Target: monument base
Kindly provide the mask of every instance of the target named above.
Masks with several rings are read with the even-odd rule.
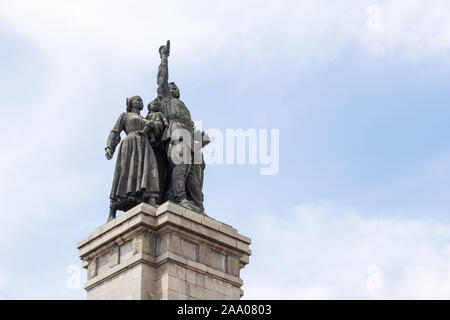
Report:
[[[203,299],[240,299],[243,294],[241,287],[243,283],[240,277],[240,269],[249,263],[251,252],[249,248],[250,238],[243,236],[230,226],[167,201],[157,208],[144,203],[140,204],[97,229],[87,238],[78,243],[79,255],[88,271],[88,279],[85,285],[88,299],[138,299],[142,300]]]

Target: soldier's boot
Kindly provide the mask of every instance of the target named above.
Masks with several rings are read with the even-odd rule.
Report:
[[[109,216],[107,222],[108,222],[116,218],[116,214],[117,210],[116,208],[110,207]]]

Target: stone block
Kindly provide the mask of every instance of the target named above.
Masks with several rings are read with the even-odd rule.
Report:
[[[215,279],[214,280],[214,284],[213,289],[214,291],[219,293],[220,294],[225,295],[225,283],[222,281]]]
[[[240,268],[246,264],[251,251],[248,247],[250,239],[238,234],[236,229],[228,225],[168,202],[156,209],[146,204],[142,204],[97,229],[88,237],[78,243],[79,255],[88,271],[88,280],[85,286],[89,299],[239,299],[244,292],[240,289],[243,282],[239,277]]]
[[[196,277],[195,282],[197,286],[204,288],[206,288],[205,277],[205,275],[201,273],[197,272],[196,273]]]
[[[77,243],[77,248],[79,248],[86,245],[90,240],[90,236],[81,240]]]
[[[223,278],[224,280],[227,274],[222,271],[219,270],[214,268],[208,267],[207,268],[207,273],[208,273],[218,278]]]
[[[90,236],[90,237],[87,239],[92,240],[100,236],[101,232],[101,228],[97,228]]]
[[[191,268],[192,269],[198,270],[200,272],[207,272],[207,270],[208,266],[201,263],[190,260],[187,261],[187,266]]]
[[[228,283],[224,283],[224,295],[228,297],[228,298],[232,298],[233,297],[233,293],[232,290],[233,286],[232,285]]]
[[[187,296],[191,297],[195,299],[200,299],[201,294],[201,290],[199,290],[198,286],[194,283],[188,282],[187,285]]]
[[[217,241],[216,240],[218,236],[218,231],[210,228],[202,224],[203,225],[199,225],[199,229],[198,233],[200,233],[202,237],[208,238],[213,241]]]
[[[205,245],[200,245],[199,248],[198,259],[199,257],[199,262],[208,266],[211,266],[211,254],[212,250],[208,247]]]
[[[181,241],[180,237],[176,234],[172,233],[170,233],[169,238],[168,251],[169,251],[178,255],[182,254],[181,253]]]
[[[187,295],[187,282],[183,280],[178,280],[177,285],[177,289],[178,293],[183,295]]]
[[[140,208],[141,212],[151,216],[155,216],[156,214],[157,208],[152,206],[152,205],[146,203],[142,203]]]
[[[161,293],[161,300],[178,300],[178,292],[175,290],[167,289],[163,289]]]
[[[88,281],[96,276],[97,276],[97,259],[95,258],[88,262]]]
[[[238,287],[231,286],[231,296],[234,297],[232,298],[237,300],[240,299],[241,295],[241,289]]]
[[[156,278],[156,273],[155,268],[149,265],[145,264],[143,264],[142,267],[142,275],[141,280],[146,283],[149,283],[149,285],[153,286]]]
[[[203,299],[208,300],[213,300],[217,299],[217,295],[215,291],[208,289],[206,289],[204,290]]]
[[[128,217],[127,214],[123,213],[124,214],[120,214],[117,218],[116,216],[115,222],[116,226],[118,226],[125,222],[126,221]]]
[[[205,278],[205,288],[210,289],[214,289],[215,287],[215,283],[216,279],[210,276],[206,275]]]
[[[133,217],[143,212],[143,203],[141,203],[125,212],[127,219],[128,220],[132,219]]]
[[[251,244],[251,239],[241,234],[238,234],[238,238],[239,240],[248,244]]]
[[[188,232],[191,234],[201,234],[202,232],[202,228],[206,228],[203,225],[191,220],[185,219],[183,219],[182,222],[181,226],[185,229],[189,230]]]
[[[119,235],[124,233],[128,231],[129,230],[129,226],[127,222],[121,224],[115,229],[111,232],[116,234],[112,235],[114,237],[118,237]]]
[[[223,224],[207,216],[203,216],[202,219],[202,224],[210,228],[220,231],[220,228],[222,225]]]
[[[226,257],[225,255],[214,250],[211,250],[210,255],[211,253],[211,262],[210,266],[215,269],[225,272],[226,268]]]
[[[121,246],[120,247],[119,252],[120,256],[119,260],[122,261],[126,261],[133,256],[133,248],[132,241],[129,241],[127,242]]]
[[[143,252],[142,247],[143,249],[143,237],[141,236],[137,236],[133,238],[132,242],[133,256],[137,254],[139,254]]]
[[[226,260],[227,262],[227,272],[235,276],[239,276],[240,268],[240,263],[238,259],[232,256],[228,255]]]
[[[202,219],[203,215],[200,214],[195,212],[188,209],[185,209],[183,213],[183,216],[188,219],[189,219],[198,223],[202,223]]]
[[[167,292],[167,300],[178,300],[178,292],[175,290],[168,289]]]
[[[97,274],[99,275],[107,273],[109,270],[109,259],[108,254],[104,254],[97,258]]]
[[[160,281],[161,289],[162,290],[170,289],[177,290],[178,284],[178,279],[175,277],[168,274],[166,274],[162,276],[158,281]]]
[[[192,270],[188,269],[186,269],[186,281],[191,283],[194,284],[196,283],[196,272]]]
[[[170,234],[166,233],[165,233],[157,236],[156,241],[156,256],[160,256],[162,254],[167,252],[168,250]]]
[[[116,221],[112,220],[111,221],[107,223],[100,227],[100,234],[103,234],[112,229],[115,227],[115,222]]]
[[[140,213],[134,216],[129,220],[128,221],[128,226],[130,229],[133,228],[138,227],[142,222],[142,216],[144,216]]]
[[[240,257],[240,263],[243,265],[245,265],[249,263],[249,257],[248,255],[244,255]]]
[[[156,272],[156,279],[160,279],[161,277],[165,275],[169,275],[177,277],[177,267],[173,263],[167,262],[157,267]]]
[[[236,239],[231,237],[227,235],[221,234],[220,233],[217,237],[217,240],[231,247],[235,247],[237,246],[237,242]]]
[[[118,246],[114,246],[109,252],[109,266],[110,268],[115,266],[115,265],[119,264],[119,256],[120,258],[119,252],[119,248]]]
[[[185,281],[186,279],[186,268],[182,266],[176,265],[176,275],[179,280]]]
[[[183,256],[191,260],[196,261],[198,260],[198,245],[185,239],[181,239],[181,249],[180,251]]]
[[[245,243],[240,241],[237,241],[237,247],[238,249],[243,251],[249,254],[252,253],[249,250],[248,244]]]
[[[224,233],[233,238],[237,238],[238,237],[238,233],[237,230],[230,226],[222,223],[220,226],[220,230],[223,234]]]
[[[160,215],[165,213],[166,212],[171,212],[178,215],[183,215],[184,208],[172,202],[168,201],[158,206],[158,207],[156,211],[156,215]]]

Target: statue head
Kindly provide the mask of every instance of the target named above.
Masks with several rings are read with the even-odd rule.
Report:
[[[155,100],[150,101],[147,107],[149,112],[160,112],[161,110],[161,108],[160,103],[158,99],[153,99]]]
[[[178,99],[180,98],[180,92],[178,88],[174,82],[171,82],[167,85],[169,85],[169,88],[171,96]]]
[[[126,101],[126,111],[131,113],[132,109],[142,110],[143,108],[143,101],[141,97],[139,96],[134,96],[130,98],[127,98]]]

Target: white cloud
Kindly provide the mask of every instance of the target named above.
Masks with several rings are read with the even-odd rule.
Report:
[[[43,80],[41,91],[34,102],[28,106],[20,104],[17,96],[5,97],[4,103],[11,108],[22,107],[27,109],[25,113],[9,116],[3,127],[6,133],[2,143],[2,149],[5,155],[0,160],[0,200],[2,207],[0,214],[0,239],[4,245],[19,235],[17,231],[36,227],[36,223],[44,223],[50,216],[61,217],[62,206],[67,205],[75,194],[78,201],[84,199],[95,186],[99,178],[98,174],[79,172],[68,164],[68,159],[76,140],[83,136],[83,130],[85,126],[83,119],[87,118],[86,114],[92,110],[90,105],[79,105],[79,97],[84,92],[88,94],[91,84],[85,81],[85,75],[83,70],[75,70],[74,66],[56,64],[49,70]],[[23,88],[23,92],[27,92],[27,88]],[[14,118],[19,121],[9,121]]]
[[[29,266],[26,271],[22,270],[20,272],[0,267],[0,300],[25,299],[25,300],[44,299],[56,299],[60,300],[69,299],[86,299],[86,292],[83,287],[84,282],[87,277],[86,270],[77,265],[61,266],[56,266],[48,263],[44,269]],[[74,272],[80,272],[79,277],[75,275],[76,279],[69,278],[74,276]]]
[[[0,267],[0,300],[3,300],[10,299],[13,297],[15,289],[13,288],[18,285],[17,284],[18,280],[20,281],[16,274],[5,268],[1,266]]]
[[[252,246],[253,254],[250,259],[250,265],[242,272],[246,299],[375,299],[385,298],[392,299],[428,298],[445,299],[450,298],[450,225],[444,224],[425,218],[410,219],[381,216],[367,216],[328,204],[320,205],[310,204],[296,207],[287,215],[266,215],[257,219],[252,236]]]
[[[413,0],[408,2],[397,0],[383,2],[378,5],[372,5],[372,9],[377,8],[377,10],[368,10],[368,20],[377,15],[379,16],[378,28],[371,28],[361,29],[360,38],[362,44],[375,54],[390,55],[398,56],[413,60],[418,60],[431,57],[437,58],[448,57],[450,46],[450,2],[441,0],[429,1]]]
[[[118,59],[126,66],[135,65],[146,66],[157,62],[156,47],[168,38],[173,41],[174,58],[185,63],[198,59],[209,58],[220,54],[222,61],[227,57],[246,61],[257,69],[269,61],[287,62],[298,65],[333,59],[347,46],[357,44],[377,55],[391,54],[402,57],[417,59],[448,55],[450,46],[450,4],[445,0],[426,1],[422,0],[402,1],[353,1],[339,2],[323,1],[307,1],[230,1],[213,4],[209,1],[186,2],[182,1],[133,1],[121,2],[99,1],[29,1],[1,1],[2,25],[26,37],[51,57],[76,57],[99,63],[104,59]]]

